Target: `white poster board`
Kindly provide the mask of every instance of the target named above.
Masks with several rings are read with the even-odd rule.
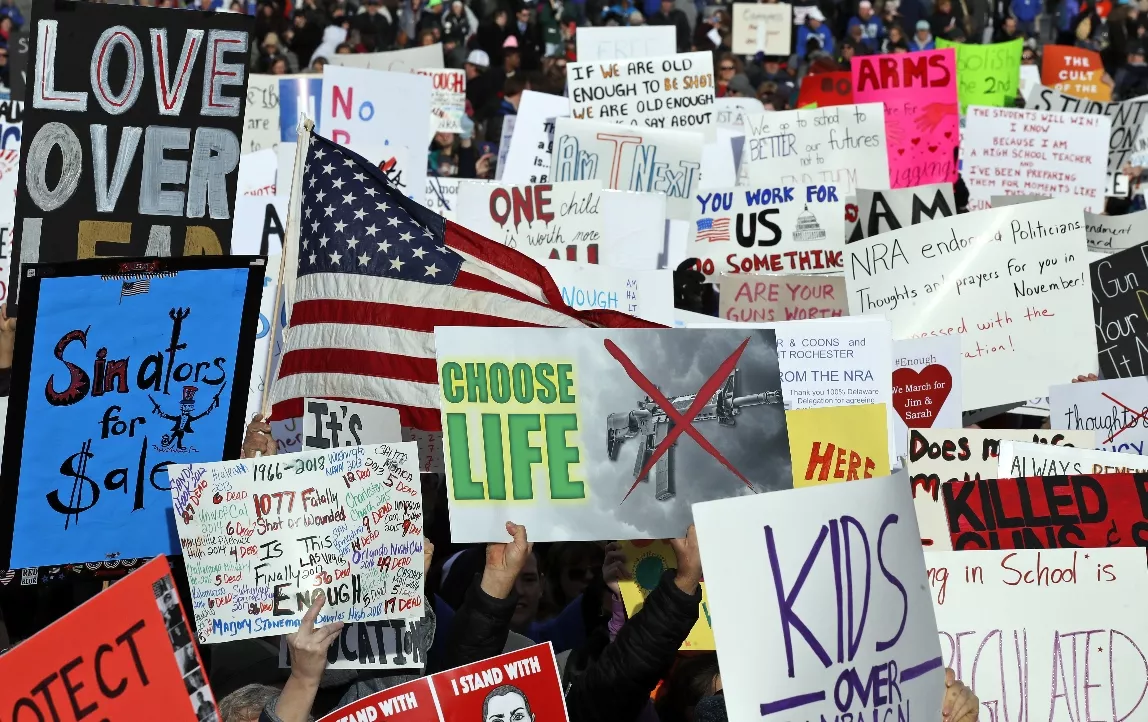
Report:
[[[903,474],[694,504],[693,510],[729,722],[843,719],[842,712],[866,719],[909,719],[909,708],[923,720],[940,720],[944,673],[929,590],[921,578],[925,565],[906,481]],[[878,682],[867,695],[854,692],[854,674],[863,679],[897,678],[899,694],[882,693]],[[758,570],[747,575],[747,560]]]
[[[559,118],[556,122],[550,182],[600,180],[607,189],[662,193],[667,196],[667,217],[689,221],[695,192],[699,183],[704,137],[700,132],[637,128],[605,122]]]
[[[1096,353],[1083,221],[1079,207],[1052,200],[966,214],[926,223],[849,244],[845,254],[845,272],[851,315],[882,314],[891,321],[896,338],[958,334],[962,342],[963,409],[977,409],[1046,395],[1048,387],[1096,366]],[[1065,329],[1078,329],[1073,341],[1048,354],[1049,340]]]
[[[758,115],[765,112],[763,104],[755,98],[727,96],[715,99],[715,121],[719,127],[741,134],[747,132],[744,120],[746,115]]]
[[[1018,441],[1002,441],[995,474],[999,478],[1019,478],[1029,476],[1053,476],[1148,472],[1148,458],[1134,453],[1120,453],[1101,451],[1084,448],[1070,448]]]
[[[1125,250],[1148,240],[1148,210],[1115,216],[1101,215],[1086,212],[1085,217],[1088,251],[1110,254]]]
[[[601,262],[606,265],[635,270],[654,270],[667,266],[658,264],[665,250],[667,231],[667,197],[660,193],[644,193],[603,190],[604,236],[606,240],[600,254]],[[669,265],[671,271],[677,265]]]
[[[947,183],[888,190],[859,188],[856,193],[861,237],[868,237],[931,220],[956,215],[957,207],[953,193],[953,184]]]
[[[909,436],[909,423],[914,428],[960,428],[962,424],[962,407],[961,349],[959,339],[951,336],[893,340],[893,360],[892,391],[897,457],[907,457],[907,444]]]
[[[543,264],[557,285],[566,304],[578,310],[604,309],[617,311],[661,325],[673,326],[674,308],[673,271],[668,269],[643,271],[628,270],[604,265],[590,265],[558,260],[544,260]]]
[[[671,26],[654,26],[644,25],[628,27],[579,27],[575,35],[577,57],[581,61],[595,61],[673,55],[677,52],[675,27]]]
[[[280,75],[251,74],[248,81],[247,102],[244,107],[244,125],[241,142],[241,153],[245,154],[273,147],[279,143],[281,137],[280,126],[279,89]]]
[[[767,55],[784,56],[788,57],[790,53],[793,24],[793,7],[787,3],[760,4],[756,3],[733,3],[732,8],[732,45],[731,52],[738,55],[753,55],[761,51]]]
[[[1130,161],[1136,135],[1144,118],[1148,116],[1148,102],[1143,99],[1135,99],[1122,102],[1104,102],[1074,97],[1042,85],[1031,89],[1025,96],[1025,108],[1029,110],[1047,110],[1058,112],[1105,116],[1111,119],[1107,169],[1109,173],[1117,173]]]
[[[422,499],[413,443],[298,452],[262,458],[168,467],[175,519],[186,566],[200,643],[215,643],[295,632],[318,590],[326,591],[327,602],[316,623],[321,626],[336,621],[374,621],[386,618],[413,619],[423,616],[423,529]]]
[[[400,50],[371,53],[341,54],[332,54],[328,56],[328,65],[403,73],[408,73],[420,68],[444,68],[443,52],[441,42],[425,46],[417,46]]]
[[[1148,446],[1148,378],[1142,376],[1083,383],[1060,384],[1049,388],[1051,428],[1091,431],[1096,435],[1095,448],[1103,451],[1144,455]]]
[[[834,184],[842,196],[855,195],[857,188],[889,188],[890,181],[883,106],[878,103],[765,113],[745,117],[746,146],[742,157],[743,171],[752,186],[778,181],[790,185]]]
[[[398,409],[389,407],[335,400],[306,398],[304,402],[303,429],[303,443],[306,450],[321,450],[333,448],[397,443],[403,441]]]
[[[465,114],[466,94],[465,96],[466,80],[464,71],[456,69],[428,68],[422,68],[412,71],[418,75],[428,77],[432,82],[431,105],[431,126],[433,131],[438,132],[460,133],[462,129],[461,120]]]
[[[410,674],[418,675],[418,671],[425,668],[426,662],[421,653],[418,621],[396,620],[355,623],[345,625],[328,651],[327,669],[398,670],[410,670]],[[286,636],[280,638],[279,668],[290,668],[289,649]],[[332,652],[336,655],[333,661],[330,656]]]
[[[477,181],[466,181],[456,178],[446,178],[439,176],[428,176],[426,186],[426,195],[424,205],[429,209],[449,220],[457,222],[458,196],[460,184],[464,182],[479,182]]]
[[[290,199],[287,195],[270,195],[268,196],[238,196],[236,199],[231,241],[231,255],[266,255],[278,257],[282,251],[282,245],[285,234],[287,215]],[[279,264],[274,264],[277,272]],[[269,259],[269,269],[272,264]]]
[[[546,183],[550,176],[550,171],[555,118],[569,116],[569,101],[564,97],[524,89],[519,105],[518,113],[514,118],[514,129],[500,182],[511,184],[528,183]]]
[[[969,210],[978,210],[988,207],[992,196],[1039,194],[1082,201],[1087,209],[1098,213],[1103,211],[1107,184],[1106,163],[1111,120],[1103,116],[1005,108],[970,106],[962,136],[962,176],[970,193]]]
[[[247,196],[271,196],[276,194],[278,161],[276,150],[269,147],[258,151],[241,155],[237,180],[236,197]]]

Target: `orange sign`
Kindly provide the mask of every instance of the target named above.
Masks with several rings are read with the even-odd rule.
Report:
[[[56,722],[76,722],[81,719],[112,720],[162,719],[166,722],[194,722],[217,719],[217,709],[165,558],[159,556],[0,658],[0,720],[52,720]]]
[[[1106,102],[1111,100],[1112,87],[1104,82],[1104,67],[1097,52],[1081,48],[1058,45],[1046,45],[1043,52],[1042,69],[1041,75],[1043,84],[1074,97]]]
[[[798,105],[799,109],[815,103],[818,108],[842,105],[853,104],[852,76],[850,71],[836,71],[807,75],[802,84],[799,94]]]

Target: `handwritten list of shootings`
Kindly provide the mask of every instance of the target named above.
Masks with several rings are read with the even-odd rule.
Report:
[[[606,120],[654,128],[703,130],[713,136],[715,96],[713,74],[713,55],[708,52],[696,52],[667,57],[576,63],[569,64],[569,95],[572,118]]]
[[[192,593],[192,604],[202,643],[214,643],[294,631],[319,592],[328,599],[318,623],[411,618],[422,615],[423,556],[423,514],[415,443],[396,443],[301,452],[268,458],[169,467],[173,506]]]

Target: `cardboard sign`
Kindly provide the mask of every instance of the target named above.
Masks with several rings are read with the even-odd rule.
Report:
[[[959,428],[962,424],[962,409],[961,348],[959,339],[951,336],[906,339],[893,341],[894,361],[892,398],[895,415],[895,429],[898,457],[907,455],[908,428]]]
[[[1111,452],[1145,454],[1148,440],[1148,390],[1148,381],[1143,376],[1086,383],[1066,384],[1050,387],[1050,419],[1052,428],[1091,431],[1096,434],[1096,449]]]
[[[721,274],[719,287],[720,317],[731,321],[753,323],[842,317],[848,315],[848,304],[845,294],[844,278],[838,276],[788,275],[782,276],[735,274]]]
[[[919,582],[924,562],[904,475],[780,492],[764,496],[699,503],[694,505],[694,518],[706,579],[728,719],[739,722],[777,715],[779,719],[841,719],[843,712],[876,719],[907,717],[910,706],[923,719],[940,719],[944,672],[928,588]],[[856,690],[865,683],[848,681],[856,674],[885,676],[899,680],[899,695],[866,694]],[[763,573],[745,574],[747,560],[761,568]],[[847,622],[847,606],[853,619],[866,618],[865,626]],[[871,550],[872,562],[860,561],[861,549]],[[854,553],[839,554],[842,545]]]
[[[908,453],[906,460],[922,544],[931,551],[951,551],[940,487],[947,481],[966,479],[995,478],[997,474],[997,457],[1003,440],[1019,440],[1042,444],[1074,446],[1086,448],[1091,444],[1092,434],[1085,432],[1062,432],[1015,430],[935,429],[910,429]]]
[[[563,691],[552,647],[547,643],[501,655],[385,689],[356,701],[321,718],[318,722],[353,722],[382,719],[398,722],[468,722],[473,719],[488,722],[509,722],[516,720],[546,722],[567,722],[567,716]]]
[[[560,259],[598,264],[604,228],[604,217],[602,209],[602,183],[596,180],[578,182],[513,186],[466,182],[459,185],[457,222],[477,233],[537,259]]]
[[[1013,442],[1001,442],[996,474],[1001,478],[1032,476],[1057,476],[1069,474],[1110,474],[1148,471],[1148,461],[1138,454],[1118,453],[1092,450],[1088,448],[1065,448],[1031,443]]]
[[[462,133],[461,119],[465,114],[466,97],[465,93],[466,79],[464,71],[456,69],[422,68],[411,71],[416,74],[430,78],[432,82],[431,105],[431,127],[435,132]]]
[[[1085,283],[1085,238],[1079,208],[1052,200],[956,216],[914,226],[911,233],[896,231],[847,245],[845,275],[851,314],[882,313],[892,322],[895,337],[959,335],[962,345],[963,409],[975,409],[1044,395],[1048,386],[1072,378],[1093,366],[1093,348],[1090,337],[1080,337],[1053,356],[1047,353],[1049,335],[1066,328],[1087,329],[1089,288]]]
[[[534,541],[680,538],[690,523],[690,502],[791,487],[788,446],[774,332],[765,330],[683,330],[553,329],[438,327],[435,338],[440,378],[452,540],[462,543],[503,540],[507,513],[526,526]]]
[[[1123,102],[1102,102],[1077,98],[1043,85],[1032,90],[1026,101],[1026,109],[1105,116],[1111,119],[1111,125],[1108,149],[1108,173],[1119,173],[1129,160],[1134,147],[1135,138],[1144,117],[1148,117],[1148,103],[1140,99]]]
[[[953,194],[953,185],[947,183],[892,190],[857,189],[857,205],[860,216],[859,225],[861,237],[869,237],[926,221],[955,215],[957,207]]]
[[[25,267],[25,297],[17,336],[10,409],[0,482],[4,497],[0,527],[0,568],[16,568],[143,557],[180,550],[171,522],[171,503],[164,472],[168,464],[238,456],[245,423],[244,414],[264,271],[264,259],[223,257],[90,262],[82,264],[40,265]]]
[[[318,450],[334,448],[396,443],[403,441],[398,410],[390,407],[334,400],[305,398],[304,403],[303,428],[305,449]]]
[[[786,411],[786,416],[795,488],[851,481],[889,475],[890,467],[887,410],[883,404],[863,404],[848,406],[831,406]]]
[[[888,134],[888,162],[891,188],[900,188],[935,183],[955,183],[958,173],[956,151],[960,138],[955,51],[948,49],[900,54],[858,57],[852,64],[854,99],[860,103],[885,103],[885,128]]]
[[[1043,84],[1078,98],[1107,102],[1111,100],[1112,88],[1102,80],[1105,72],[1099,53],[1085,48],[1060,45],[1045,45],[1042,49],[1042,65],[1041,76]]]
[[[564,304],[579,310],[609,309],[666,326],[673,326],[674,297],[673,271],[669,269],[650,271],[637,271],[601,265],[589,265],[556,260],[541,261],[560,290]]]
[[[887,157],[884,109],[877,102],[859,105],[843,105],[838,107],[765,113],[746,117],[746,150],[743,154],[742,168],[748,179],[747,185],[781,184],[794,185],[834,184],[840,197],[854,193],[857,187],[888,188],[890,177]]]
[[[1148,590],[1143,550],[1123,549],[1064,550],[1036,551],[985,551],[926,555],[928,572],[935,599],[935,612],[945,664],[970,685],[984,709],[998,710],[996,720],[1003,720],[1006,707],[1013,720],[1019,714],[1030,720],[1086,719],[1133,720],[1144,714],[1145,658],[1148,647],[1148,624],[1138,602]]]
[[[958,43],[941,38],[936,38],[937,49],[953,48],[956,53],[956,72],[961,115],[966,114],[968,105],[1010,107],[1014,105],[1019,90],[1021,58],[1024,40],[1020,38],[1010,41],[986,45]]]
[[[1088,264],[1091,281],[1095,334],[1098,350],[1098,362],[1100,377],[1108,379],[1148,375],[1148,359],[1144,348],[1148,342],[1148,327],[1145,323],[1142,298],[1147,294],[1141,287],[1140,278],[1148,278],[1148,243],[1143,243]],[[1091,364],[1080,369],[1097,368]],[[1085,371],[1077,371],[1067,379]]]
[[[196,645],[191,640],[188,624],[166,559],[156,558],[0,657],[0,673],[5,681],[0,691],[0,715],[7,720],[80,720],[89,717],[112,720],[157,716],[175,722],[200,722],[218,719],[218,713]]]
[[[1085,213],[1085,224],[1089,251],[1111,254],[1120,251],[1125,250],[1148,240],[1148,210],[1123,215],[1111,216]]]
[[[575,34],[576,48],[576,56],[581,62],[611,60],[627,60],[633,58],[668,56],[673,55],[677,52],[675,28],[671,26],[654,26],[644,25],[627,27],[580,27]]]
[[[738,55],[753,55],[761,51],[767,55],[788,56],[791,48],[793,25],[793,11],[791,5],[784,3],[768,4],[746,3],[732,3],[732,31],[731,52]]]
[[[396,670],[408,670],[416,674],[426,666],[426,660],[422,655],[419,633],[419,622],[398,619],[376,622],[347,623],[327,651],[327,669]],[[285,636],[280,638],[279,668],[290,668],[289,648]]]
[[[193,610],[201,643],[214,643],[282,634],[296,630],[321,587],[328,599],[316,623],[413,619],[423,615],[423,528],[422,497],[413,443],[398,443],[293,453],[260,459],[170,466],[168,472],[178,531],[193,596]]]
[[[812,105],[818,108],[824,108],[842,105],[849,105],[854,103],[853,95],[852,73],[848,70],[824,72],[807,75],[801,85],[797,104],[800,109]]]
[[[629,127],[607,122],[557,118],[550,177],[552,182],[600,180],[605,188],[650,193],[664,193],[667,197],[667,217],[688,221],[691,217],[694,196],[699,182],[704,136],[698,132]]]
[[[947,519],[954,550],[985,549],[1049,549],[1067,547],[1097,548],[1148,545],[1148,474],[1123,473],[1079,476],[1037,476],[948,482],[943,487]]]
[[[104,4],[58,5],[50,0],[33,2],[32,70],[25,121],[14,239],[10,284],[14,297],[20,283],[19,264],[50,263],[105,256],[152,257],[228,254],[243,129],[252,18],[237,14],[175,13],[149,8]],[[186,59],[180,63],[169,63],[171,57]]]
[[[727,188],[697,193],[692,206],[694,239],[686,256],[699,259],[698,268],[709,280],[726,273],[785,272],[825,273],[840,270],[844,239],[844,202],[838,186],[830,185],[797,186],[767,184],[760,186]]]
[[[279,103],[279,92],[280,76],[273,75],[253,74],[249,78],[241,143],[241,153],[246,154],[273,147],[279,143],[281,135],[279,127],[280,118]]]
[[[441,42],[429,45],[413,47],[399,50],[370,53],[340,54],[332,54],[327,57],[328,65],[401,73],[410,73],[422,68],[444,68],[443,53]],[[406,98],[398,95],[403,98],[405,107]]]
[[[640,611],[647,597],[658,585],[665,570],[676,568],[677,564],[676,556],[670,544],[663,540],[636,540],[620,542],[626,557],[630,579],[619,580],[619,588],[628,618],[632,617]],[[681,651],[715,651],[711,620],[704,582],[701,582],[702,600],[699,606],[698,620],[681,646]]]
[[[714,137],[714,99],[713,52],[694,52],[670,56],[601,61],[577,62],[568,64],[568,88],[571,117],[655,128],[704,131],[711,141]]]
[[[524,89],[519,105],[518,113],[515,117],[514,131],[507,154],[504,171],[500,181],[508,184],[531,183],[546,183],[550,178],[556,117],[569,117],[569,101],[564,97]]]

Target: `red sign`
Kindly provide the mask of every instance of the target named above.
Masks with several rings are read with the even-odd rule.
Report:
[[[846,70],[807,75],[803,81],[799,92],[798,107],[805,107],[811,104],[816,104],[819,108],[849,104],[853,103],[853,91],[851,71]]]
[[[1148,546],[1148,474],[1109,474],[1092,476],[1081,475],[954,481],[943,484],[944,503],[954,550],[987,549],[1091,548],[1119,546]]]
[[[557,667],[551,646],[547,643],[502,655],[393,687],[357,701],[325,716],[318,722],[356,722],[362,719],[385,719],[391,722],[480,722],[486,720],[535,720],[539,722],[564,722],[568,719]]]
[[[217,709],[165,558],[159,556],[0,658],[0,720],[74,722],[82,719],[107,720],[163,719],[167,722],[193,722],[217,719]]]
[[[901,368],[895,369],[892,376],[893,384],[892,402],[895,409],[909,428],[932,428],[937,414],[944,404],[952,389],[952,376],[947,368],[938,364],[931,364],[926,366],[919,372],[911,368]]]

